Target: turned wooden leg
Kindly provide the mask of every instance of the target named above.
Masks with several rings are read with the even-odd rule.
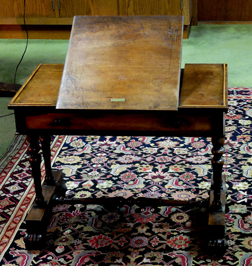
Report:
[[[49,135],[45,135],[40,137],[40,141],[42,146],[42,150],[44,159],[46,176],[45,177],[44,185],[55,185],[55,181],[53,175],[52,176],[51,161],[51,155],[50,146],[51,136]]]
[[[214,192],[214,198],[211,207],[211,211],[214,212],[222,212],[223,208],[222,206],[223,206],[221,198],[221,192],[223,188],[223,182],[222,173],[224,162],[223,155],[225,151],[224,146],[224,137],[213,137],[212,140],[213,147],[212,150],[213,157],[212,159],[213,177],[212,184],[212,188]]]
[[[25,245],[28,250],[38,249],[42,249],[45,243],[46,237],[47,228],[51,215],[52,207],[56,204],[57,200],[55,199],[60,199],[64,197],[66,189],[61,172],[51,171],[50,152],[50,137],[48,136],[41,138],[40,139],[42,146],[43,154],[45,162],[46,176],[46,184],[41,185],[41,171],[40,167],[41,161],[41,157],[39,153],[40,149],[38,142],[39,138],[35,135],[30,135],[28,139],[30,143],[28,150],[30,157],[29,159],[31,166],[34,180],[36,195],[35,201],[26,218],[26,223],[27,229],[24,238]]]
[[[225,214],[226,194],[225,181],[222,176],[222,172],[224,161],[222,157],[225,151],[224,148],[224,137],[213,137],[212,139],[213,147],[212,152],[213,156],[212,161],[213,174],[212,179],[212,184],[210,192],[209,209],[208,226],[208,230],[207,235],[205,239],[206,243],[207,252],[213,255],[221,255],[226,251],[227,245],[225,238],[226,231],[225,228]]]
[[[46,185],[42,185],[42,191],[44,196],[47,203],[46,207],[39,207],[39,208],[35,205],[33,205],[28,214],[26,218],[26,235],[24,236],[24,240],[27,250],[43,249],[46,240],[47,228],[50,220],[52,207],[57,203],[56,198],[60,198],[64,196],[64,183],[62,175],[60,172],[53,171],[53,175],[56,185],[52,186]]]
[[[41,171],[40,167],[41,163],[41,155],[39,154],[40,148],[39,144],[38,143],[38,136],[34,135],[29,135],[31,136],[28,136],[29,145],[28,149],[29,157],[29,161],[31,166],[34,182],[36,195],[35,202],[38,207],[42,207],[46,205],[42,192],[41,179]]]

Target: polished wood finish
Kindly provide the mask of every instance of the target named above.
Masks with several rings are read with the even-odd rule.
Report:
[[[196,26],[198,23],[198,7],[197,9],[198,4],[198,0],[192,0],[192,13],[191,26]]]
[[[26,249],[43,248],[46,234],[46,228],[50,215],[51,206],[57,203],[74,204],[78,203],[87,204],[102,203],[97,199],[64,199],[65,187],[61,180],[55,187],[55,174],[51,175],[49,148],[49,136],[53,134],[101,134],[145,135],[178,136],[197,136],[212,137],[213,149],[213,156],[212,163],[213,171],[212,184],[209,194],[209,213],[207,238],[205,239],[207,250],[211,249],[215,254],[217,246],[219,251],[225,250],[225,198],[226,192],[225,181],[222,175],[224,143],[224,116],[227,102],[226,81],[227,66],[222,64],[215,65],[186,65],[183,77],[184,81],[181,88],[181,99],[177,111],[151,111],[123,110],[114,112],[113,110],[77,110],[56,110],[56,104],[64,65],[39,65],[9,104],[9,108],[15,110],[16,125],[19,133],[28,135],[30,139],[30,158],[37,197],[26,221],[28,229],[25,239]],[[114,199],[104,199],[102,204],[113,205],[132,203],[143,204],[174,205],[191,204],[192,202],[175,202],[167,200],[137,199],[138,200],[116,198]],[[38,139],[38,135],[43,135],[40,139],[45,161],[46,175],[45,179],[47,185],[43,184],[41,189],[40,161]],[[191,96],[194,86],[199,94],[203,93],[202,97],[194,97],[193,102]],[[218,95],[212,102],[213,95],[211,89]],[[210,80],[219,88],[211,88]],[[193,73],[196,78],[190,78]],[[190,101],[190,106],[184,106]],[[206,104],[202,106],[204,100]]]
[[[45,203],[44,198],[42,193],[41,182],[41,173],[40,169],[41,159],[41,155],[39,154],[40,148],[38,141],[38,136],[35,134],[31,134],[33,135],[28,136],[29,145],[28,149],[29,159],[34,180],[34,184],[36,193],[35,204],[38,207],[45,207]]]
[[[181,8],[182,14],[184,17],[184,24],[188,26],[192,25],[191,24],[192,18],[192,13],[193,13],[192,9],[193,5],[192,1],[186,0],[182,0],[184,1],[180,2],[181,4]]]
[[[133,132],[140,135],[144,134],[149,135],[172,135],[191,136],[189,135],[200,136],[217,135],[224,134],[223,129],[223,116],[219,115],[220,110],[226,111],[226,107],[222,105],[217,106],[202,106],[202,97],[194,97],[193,107],[184,105],[186,95],[190,98],[190,94],[186,92],[194,87],[188,87],[187,83],[189,79],[190,71],[184,71],[183,80],[187,81],[182,83],[181,94],[178,110],[173,112],[159,111],[159,115],[156,114],[157,110],[148,110],[147,115],[145,111],[132,111],[122,110],[116,112],[116,117],[113,110],[92,110],[79,110],[76,112],[73,110],[55,110],[63,69],[63,65],[39,65],[27,81],[9,104],[9,108],[20,110],[22,109],[22,113],[17,113],[18,118],[17,131],[21,134],[26,134],[31,130],[35,131],[41,134],[45,132],[52,134],[61,134],[63,129],[68,135],[72,132],[79,134],[93,132],[97,134],[113,134],[114,129],[123,135],[127,135]],[[209,79],[206,75],[210,74],[205,72],[206,67],[219,69],[220,79],[223,80],[221,76],[228,69],[222,65],[213,65],[203,65],[202,68],[195,66],[199,73],[194,75],[205,76],[205,79],[201,79],[202,84],[201,88],[204,94],[205,101],[212,98],[212,93],[209,87]],[[220,81],[219,93],[223,92],[223,101],[227,102],[227,98],[226,87]],[[192,79],[190,85],[193,84],[197,89],[198,79]],[[197,112],[198,108],[202,108],[201,112]],[[83,116],[87,118],[83,124]],[[182,96],[184,100],[180,100]],[[208,109],[212,109],[211,113]],[[43,86],[43,91],[40,87]]]
[[[223,117],[211,115],[203,112],[200,114],[194,111],[189,113],[187,109],[183,112],[173,113],[174,114],[159,113],[159,117],[155,111],[147,113],[143,112],[123,112],[117,111],[117,115],[113,112],[74,112],[68,111],[60,112],[49,112],[45,114],[37,113],[27,113],[22,127],[18,127],[18,132],[22,132],[25,128],[39,132],[45,131],[49,132],[53,130],[54,134],[59,134],[64,129],[67,135],[72,133],[79,134],[84,131],[85,134],[112,135],[115,129],[118,135],[141,135],[150,136],[154,135],[159,136],[172,136],[176,135],[183,136],[204,136],[217,134],[223,126]],[[87,118],[84,125],[83,122],[83,115]]]
[[[71,26],[69,25],[73,22],[71,18],[71,23],[63,22],[67,25],[58,25],[60,26],[52,25],[47,26],[43,25],[44,26],[38,25],[29,25],[28,24],[27,29],[29,33],[29,39],[60,39],[69,40],[70,36]],[[26,37],[27,36],[23,25],[0,25],[0,38],[3,39],[25,39]],[[189,37],[191,27],[186,25],[184,27],[183,39],[188,39]]]
[[[34,28],[30,37],[36,39],[46,38],[55,39],[67,39],[64,30],[58,29],[58,31],[55,35],[50,34],[53,30],[50,28],[56,29],[51,25],[72,25],[73,17],[76,15],[131,15],[184,15],[184,38],[188,38],[190,30],[191,21],[193,20],[194,26],[197,20],[195,7],[196,9],[195,0],[175,0],[177,1],[169,0],[108,0],[59,0],[45,0],[41,1],[35,0],[26,0],[26,24],[31,25],[47,25],[46,30],[40,27]],[[10,25],[24,25],[23,13],[24,9],[23,4],[23,0],[9,0],[11,1],[0,0],[0,3],[3,8],[0,17],[0,25],[8,25],[10,30]],[[12,31],[10,35],[4,26],[0,26],[0,38],[25,38],[25,35],[21,35],[18,31],[24,31],[23,27],[12,27]]]
[[[213,176],[216,178],[212,180],[212,188],[214,192],[213,202],[212,203],[211,208],[216,212],[220,212],[222,211],[221,192],[223,186],[222,171],[224,165],[224,161],[223,156],[225,152],[224,145],[225,140],[224,137],[213,137],[212,140],[213,147],[212,150],[213,157],[211,161],[212,162],[213,172]]]
[[[51,25],[66,24],[70,25],[74,16],[79,15],[90,15],[101,16],[105,15],[109,16],[114,15],[185,15],[185,25],[189,25],[192,17],[192,0],[182,0],[184,1],[176,0],[177,1],[169,0],[95,0],[62,0],[58,1],[46,0],[26,0],[26,8],[27,24],[40,25],[44,24]],[[24,4],[23,0],[10,0],[6,2],[5,0],[0,0],[2,8],[0,11],[0,24],[23,24]]]
[[[56,109],[109,110],[177,110],[178,104],[180,69],[183,17],[179,16],[114,16],[89,17],[77,16],[74,20],[64,71]],[[123,102],[114,102],[113,99],[124,99]]]
[[[184,90],[181,91],[180,100],[180,108],[195,108],[196,106],[199,108],[222,108],[227,110],[228,106],[227,99],[228,95],[227,86],[227,73],[226,64],[186,64],[184,71],[183,86]]]
[[[134,0],[136,1],[128,0],[119,0],[119,14],[122,15],[181,15],[181,3],[180,1],[160,0]]]
[[[26,246],[26,249],[30,250],[34,250],[43,249],[45,244],[47,227],[50,220],[52,207],[55,206],[56,200],[54,199],[58,198],[59,199],[65,195],[66,188],[63,182],[63,177],[61,172],[52,171],[52,176],[54,181],[54,185],[43,184],[41,190],[44,196],[44,200],[45,204],[39,207],[35,202],[32,206],[26,218],[26,225],[27,229],[24,237],[24,241]]]
[[[252,21],[252,1],[242,0],[198,0],[198,20],[201,21]]]
[[[29,38],[30,39],[60,39],[69,40],[70,36],[71,26],[69,25],[63,25],[65,26],[59,25],[60,26],[54,25],[47,26],[43,25],[27,25],[26,28],[28,32]],[[28,37],[27,36],[24,25],[0,25],[0,38],[3,39],[25,39]]]
[[[97,15],[95,16],[105,15],[109,16],[118,15],[118,0],[95,0],[87,1],[79,0],[69,1],[61,0],[60,2],[59,17],[70,17],[72,18],[77,15]]]
[[[42,248],[46,234],[46,229],[52,205],[57,203],[74,204],[78,203],[89,204],[102,203],[97,199],[64,199],[65,187],[61,180],[57,186],[53,185],[55,178],[50,173],[49,136],[53,134],[84,134],[135,135],[186,136],[197,136],[212,137],[213,149],[213,156],[212,163],[213,171],[212,184],[209,194],[209,209],[208,230],[206,244],[215,254],[217,246],[219,250],[224,250],[226,245],[225,240],[225,181],[222,175],[224,145],[224,114],[227,109],[226,77],[227,65],[216,64],[218,65],[186,65],[183,77],[184,81],[181,88],[181,99],[177,111],[139,110],[76,110],[67,109],[59,110],[55,109],[64,65],[39,65],[9,104],[9,108],[15,110],[16,126],[19,133],[28,135],[30,139],[30,158],[37,196],[34,206],[30,212],[27,221],[28,230],[25,239],[27,249]],[[192,202],[181,202],[165,200],[139,199],[104,199],[102,204],[115,205],[127,203],[169,205],[188,204]],[[40,161],[38,139],[38,135],[43,135],[40,139],[45,160],[46,175],[45,180],[48,185],[42,184],[42,194],[40,189],[41,176],[39,172],[40,166]],[[191,96],[194,86],[199,94],[203,93],[202,97],[195,97],[192,102]],[[218,96],[212,101],[213,96],[212,89]],[[215,84],[218,88],[212,87],[209,82]],[[196,78],[190,78],[193,73]],[[202,102],[208,103],[202,106]],[[190,106],[185,106],[189,102]]]
[[[7,1],[3,0],[0,1],[1,6],[0,13],[0,17],[4,19],[4,18],[13,17],[11,18],[16,17],[16,15],[14,7],[14,0]]]
[[[70,18],[71,22],[69,22],[63,21],[61,26],[60,21],[58,25],[48,25],[50,26],[42,25],[27,25],[26,27],[28,31],[29,35],[29,39],[60,39],[69,40],[71,31],[72,18],[71,20]],[[0,25],[0,38],[3,39],[25,39],[27,35],[26,34],[25,29],[23,25]],[[189,37],[191,27],[187,25],[184,25],[183,35],[183,39],[188,39]],[[12,24],[12,22],[9,23]]]
[[[54,134],[61,134],[63,129],[65,133],[70,134],[74,132],[78,134],[86,133],[105,134],[113,134],[114,130],[123,135],[133,134],[138,135],[146,134],[147,135],[172,135],[176,134],[185,136],[192,135],[196,136],[201,135],[205,136],[212,135],[218,135],[223,128],[223,117],[215,114],[214,109],[210,114],[208,110],[199,113],[197,110],[201,104],[201,99],[197,97],[198,101],[192,109],[184,108],[180,103],[178,111],[170,112],[160,111],[158,116],[156,111],[148,111],[148,113],[141,111],[117,111],[116,117],[114,111],[80,110],[76,112],[71,110],[55,110],[62,75],[63,65],[39,65],[27,81],[9,104],[9,108],[20,110],[22,109],[22,113],[16,113],[17,121],[21,121],[17,125],[17,131],[21,134],[26,134],[31,130],[35,131],[39,134],[47,133]],[[205,98],[211,97],[211,91],[205,89]],[[185,88],[182,85],[181,94],[183,94]],[[46,85],[42,91],[41,84]],[[187,80],[187,73],[183,76]],[[83,117],[87,118],[84,124]]]
[[[44,161],[45,167],[45,177],[44,184],[47,185],[55,185],[55,181],[53,175],[52,176],[51,159],[51,153],[50,148],[51,136],[46,134],[47,135],[41,135],[39,139],[41,144]]]
[[[55,12],[53,9],[52,1],[50,0],[41,0],[37,1],[31,0],[26,0],[26,9],[25,7],[26,12],[25,12],[27,17],[42,17],[51,18],[55,17]],[[18,18],[23,17],[24,13],[24,0],[0,0],[0,5],[1,7],[0,12],[0,16],[2,19],[5,18],[12,18],[10,17]]]
[[[40,64],[33,72],[27,80],[13,98],[10,103],[9,107],[14,107],[23,106],[21,107],[30,106],[34,107],[36,106],[40,107],[50,106],[55,108],[57,100],[59,90],[61,82],[62,73],[64,65],[62,64]],[[43,89],[41,89],[41,84],[43,84]]]

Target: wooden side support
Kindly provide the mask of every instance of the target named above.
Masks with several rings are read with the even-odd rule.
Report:
[[[61,172],[52,171],[54,181],[56,185],[42,185],[42,189],[41,191],[44,196],[45,201],[47,204],[41,208],[37,206],[36,201],[33,205],[26,219],[27,232],[24,238],[25,245],[27,250],[43,249],[45,243],[46,237],[47,228],[49,221],[51,217],[51,210],[55,203],[55,198],[60,198],[64,196],[66,190]]]
[[[40,141],[42,145],[43,156],[45,165],[45,169],[46,173],[44,184],[47,185],[55,185],[55,181],[53,176],[52,174],[51,163],[51,159],[50,144],[51,136],[49,135],[44,135],[40,137]]]
[[[34,179],[36,194],[36,200],[26,220],[27,226],[27,234],[25,239],[26,249],[41,249],[45,240],[47,227],[51,213],[52,206],[59,203],[74,204],[103,204],[107,206],[120,206],[121,204],[132,203],[143,205],[166,205],[170,206],[177,205],[192,204],[193,202],[174,201],[159,199],[132,198],[127,200],[119,198],[108,198],[103,200],[90,198],[86,199],[64,199],[65,188],[61,174],[56,172],[51,175],[50,148],[50,134],[91,134],[96,133],[101,135],[109,129],[111,134],[122,132],[117,130],[128,129],[124,132],[130,135],[137,135],[139,128],[144,128],[143,134],[152,133],[158,133],[163,136],[196,136],[212,136],[213,154],[212,162],[213,174],[211,187],[209,195],[208,224],[206,243],[207,251],[224,251],[226,246],[225,237],[225,218],[226,190],[224,177],[222,176],[224,147],[224,115],[227,110],[227,92],[226,65],[200,64],[194,65],[186,65],[183,77],[183,84],[181,89],[179,110],[170,114],[169,112],[160,112],[158,116],[154,113],[147,112],[143,114],[138,112],[127,113],[93,112],[89,110],[87,115],[84,110],[78,113],[66,111],[59,112],[55,109],[62,72],[64,65],[40,65],[31,76],[27,82],[15,96],[9,106],[10,109],[14,109],[17,123],[17,130],[22,134],[28,134],[30,143],[28,150],[30,155],[29,159]],[[41,161],[39,139],[41,143],[46,172],[45,182],[42,186],[40,168]],[[39,92],[44,97],[34,97]],[[46,90],[41,91],[40,82]],[[151,128],[152,132],[145,129],[148,123],[147,129]],[[41,134],[45,135],[39,138]]]
[[[29,136],[28,135],[28,140],[30,144],[29,143],[28,151],[30,158],[29,156],[29,160],[31,167],[32,173],[34,181],[36,195],[35,202],[36,206],[40,207],[44,207],[46,204],[42,193],[41,180],[41,172],[40,168],[41,160],[41,155],[39,154],[40,148],[38,141],[38,137],[35,133],[33,136],[33,134]]]
[[[206,247],[208,248],[208,252],[214,254],[221,254],[226,250],[227,244],[225,238],[225,232],[226,234],[225,225],[225,220],[226,190],[225,179],[222,173],[223,166],[224,164],[223,155],[225,151],[224,146],[224,137],[213,137],[212,140],[213,147],[212,152],[213,156],[212,161],[213,174],[211,187],[209,195],[209,210],[208,229],[206,243]]]
[[[210,207],[211,212],[222,212],[223,208],[223,205],[221,199],[221,191],[223,190],[223,186],[222,171],[224,163],[223,155],[225,151],[224,146],[224,137],[219,138],[217,137],[213,137],[212,140],[213,147],[212,150],[213,157],[212,160],[213,176],[212,181],[212,189],[214,192],[214,198],[211,204],[211,209]]]

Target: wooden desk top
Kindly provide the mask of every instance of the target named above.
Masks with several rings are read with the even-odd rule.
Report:
[[[55,108],[59,91],[60,86],[64,64],[39,64],[27,80],[15,95],[8,106],[9,109],[12,109],[25,107],[35,107],[40,109],[42,107],[50,107]]]
[[[180,97],[180,104],[179,108],[203,108],[201,109],[209,108],[226,110],[227,112],[228,106],[228,95],[227,72],[227,64],[185,64],[182,86]]]
[[[227,64],[186,64],[185,66],[182,85],[180,94],[179,109],[186,109],[188,113],[190,109],[214,109],[227,110],[228,105],[227,98]],[[62,64],[40,64],[34,71],[22,87],[16,94],[8,106],[8,108],[19,110],[23,108],[30,107],[38,109],[42,112],[48,107],[55,111],[64,65]]]
[[[182,43],[183,21],[183,16],[117,16],[113,17],[75,16],[68,51],[64,68],[62,80],[56,108],[61,109],[110,110],[177,110],[179,98],[181,47]]]

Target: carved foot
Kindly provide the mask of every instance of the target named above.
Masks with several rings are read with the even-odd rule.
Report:
[[[214,248],[212,247],[222,248],[226,248],[227,246],[227,241],[223,238],[217,238],[215,239],[211,239],[208,241],[208,245],[209,249],[210,247]]]
[[[28,233],[24,236],[24,240],[26,247],[27,250],[39,250],[43,249],[43,248],[45,241],[45,235],[37,234],[28,234]]]
[[[213,257],[219,258],[217,257],[222,257],[224,253],[225,253],[228,246],[227,243],[226,239],[224,237],[222,238],[210,238],[208,241],[206,248],[206,253]]]
[[[55,186],[51,186],[43,185],[42,188],[43,195],[45,195],[45,199],[46,205],[42,207],[37,206],[36,201],[33,205],[26,219],[27,233],[24,239],[25,244],[27,250],[36,249],[42,249],[45,242],[46,236],[47,227],[51,216],[51,212],[52,208],[55,203],[55,195],[64,196],[65,187],[63,181],[62,174],[59,172],[53,172],[54,179],[56,184]]]

